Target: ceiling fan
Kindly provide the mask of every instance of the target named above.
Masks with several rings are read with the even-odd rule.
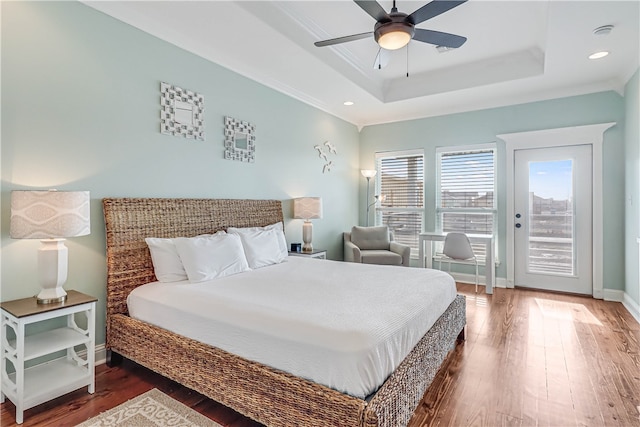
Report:
[[[376,0],[354,0],[355,3],[376,20],[373,31],[321,41],[315,42],[314,46],[321,47],[328,46],[367,38],[373,35],[376,41],[382,49],[389,50],[399,49],[407,45],[412,39],[422,42],[450,48],[458,48],[466,42],[466,37],[427,29],[415,28],[416,25],[450,10],[467,1],[468,0],[433,0],[410,14],[399,12],[394,0],[392,10],[388,14]]]

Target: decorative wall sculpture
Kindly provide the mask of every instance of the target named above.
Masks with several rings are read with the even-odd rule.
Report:
[[[329,160],[329,156],[332,154],[337,155],[337,149],[331,142],[327,141],[322,144],[314,145],[314,149],[318,151],[319,156],[325,163],[322,171],[323,173],[330,172],[334,164],[332,160]]]

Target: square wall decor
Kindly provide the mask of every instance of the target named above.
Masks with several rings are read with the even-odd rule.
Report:
[[[234,160],[251,163],[255,162],[255,126],[249,122],[237,120],[230,117],[224,117],[225,125],[224,131],[225,141],[225,152],[224,159]]]
[[[204,95],[162,82],[161,83],[161,133],[195,139],[205,140],[204,127]]]

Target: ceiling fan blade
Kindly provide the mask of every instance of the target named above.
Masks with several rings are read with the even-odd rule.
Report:
[[[419,41],[439,46],[443,46],[453,48],[459,48],[466,42],[467,38],[462,36],[430,30],[416,28],[413,39]]]
[[[378,52],[375,59],[373,67],[375,69],[380,69],[385,68],[387,64],[388,64],[390,59],[391,53],[390,51],[382,48],[379,48]]]
[[[415,25],[437,16],[454,8],[467,1],[468,0],[433,0],[412,13],[406,18],[409,20]]]
[[[373,32],[366,32],[368,33],[363,33],[331,39],[322,41],[315,42],[314,45],[317,47],[321,47],[333,45],[353,41],[362,39],[373,36]]]
[[[387,13],[377,1],[373,0],[354,0],[354,2],[377,21],[382,21],[391,19]]]

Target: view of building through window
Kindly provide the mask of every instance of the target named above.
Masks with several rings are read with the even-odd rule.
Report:
[[[573,244],[574,216],[572,192],[572,160],[560,160],[562,161],[529,162],[529,239],[528,271],[536,272],[574,275],[574,249]]]

